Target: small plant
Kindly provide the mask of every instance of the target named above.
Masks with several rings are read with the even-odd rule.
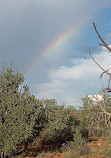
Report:
[[[64,143],[63,142],[61,149],[62,152],[66,152],[70,150],[74,149],[74,142],[72,141]]]
[[[74,143],[73,141],[74,148],[76,151],[77,156],[78,155],[83,155],[91,153],[90,152],[90,148],[88,144],[87,144],[85,139],[83,138],[82,137],[82,136],[79,129],[77,129],[74,135]]]

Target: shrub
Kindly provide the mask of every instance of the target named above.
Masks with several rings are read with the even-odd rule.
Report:
[[[30,141],[34,135],[33,132],[34,127],[35,123],[35,119],[42,114],[41,107],[39,103],[40,101],[35,99],[35,97],[30,94],[28,86],[23,86],[23,88],[21,88],[21,85],[23,85],[24,79],[23,75],[17,72],[15,72],[11,69],[13,68],[6,68],[8,69],[2,71],[0,75],[0,147],[1,153],[11,153],[11,154],[19,147],[17,146],[22,144],[25,146],[27,145],[28,141]],[[36,132],[40,130],[38,128]],[[42,121],[41,119],[41,123],[42,125]],[[40,124],[37,125],[40,126]]]
[[[90,146],[87,144],[86,139],[83,138],[79,130],[80,129],[76,129],[76,131],[74,135],[74,140],[73,144],[74,148],[76,151],[77,155],[83,155],[91,153],[90,152]]]
[[[79,120],[75,116],[71,114],[69,110],[68,110],[63,106],[58,106],[54,100],[53,101],[53,102],[50,100],[52,103],[49,102],[49,100],[45,100],[45,114],[47,119],[47,123],[44,129],[40,132],[40,136],[42,139],[42,143],[45,144],[53,144],[60,145],[65,142],[73,139],[73,136],[75,129],[79,124]],[[47,101],[48,101],[48,105],[47,102]]]

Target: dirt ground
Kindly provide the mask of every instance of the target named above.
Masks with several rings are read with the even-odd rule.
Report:
[[[110,149],[111,149],[108,145],[107,141],[103,138],[97,138],[95,139],[89,143],[87,144],[90,146],[91,152],[89,155],[80,156],[76,156],[75,151],[73,150],[68,151],[64,152],[61,153],[56,151],[57,152],[41,152],[41,154],[37,155],[36,158],[107,158],[111,158],[111,156],[108,155],[107,157],[107,154]],[[26,157],[22,155],[19,156],[15,158],[34,158],[36,157]]]

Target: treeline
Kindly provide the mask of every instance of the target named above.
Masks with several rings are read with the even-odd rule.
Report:
[[[30,94],[28,85],[24,85],[24,76],[20,73],[16,72],[10,67],[1,71],[0,78],[0,149],[1,157],[10,157],[19,153],[31,154],[36,156],[39,153],[35,152],[29,152],[29,148],[37,149],[39,148],[44,149],[48,148],[51,150],[53,150],[60,147],[60,150],[65,143],[65,147],[69,146],[73,146],[77,152],[77,154],[85,154],[90,152],[90,149],[87,143],[89,137],[99,136],[106,135],[110,132],[110,127],[107,123],[107,119],[106,119],[104,114],[96,103],[95,105],[92,100],[87,97],[83,97],[83,107],[78,110],[76,110],[73,106],[69,106],[65,107],[64,105],[59,106],[54,99],[50,99],[40,100],[35,98],[35,96]],[[111,112],[111,100],[110,96],[105,96],[107,103],[105,108]]]

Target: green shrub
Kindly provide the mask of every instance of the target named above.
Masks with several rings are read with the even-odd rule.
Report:
[[[75,116],[71,114],[70,110],[69,110],[63,106],[58,106],[55,101],[56,100],[45,100],[45,108],[44,106],[45,112],[45,116],[47,119],[47,124],[46,124],[44,129],[40,132],[40,136],[42,139],[42,144],[53,144],[60,145],[65,142],[73,139],[73,135],[75,131],[75,129],[79,124],[79,120]],[[48,105],[47,103],[48,101]]]
[[[74,135],[74,140],[73,144],[74,148],[76,151],[77,155],[85,155],[90,153],[90,146],[87,144],[86,139],[83,138],[79,130],[80,129],[76,129],[76,131]]]

